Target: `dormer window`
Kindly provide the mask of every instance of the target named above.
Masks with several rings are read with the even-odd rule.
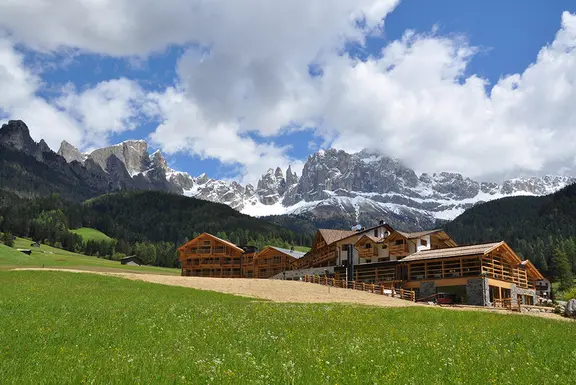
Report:
[[[421,245],[423,246],[427,246],[428,244],[427,240],[421,239]]]

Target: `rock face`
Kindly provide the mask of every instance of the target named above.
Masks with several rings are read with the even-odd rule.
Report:
[[[148,146],[145,140],[129,140],[116,145],[102,148],[94,151],[88,155],[88,158],[92,159],[104,169],[105,169],[107,160],[113,155],[121,161],[125,166],[130,175],[136,175],[149,169],[151,164],[150,158],[148,152]]]
[[[568,301],[565,307],[564,314],[567,318],[568,317],[576,318],[576,299],[572,299]]]
[[[12,120],[0,127],[0,144],[7,148],[11,148],[24,154],[32,156],[41,161],[43,158],[43,152],[51,152],[50,149],[42,139],[40,143],[37,143],[31,138],[29,129],[23,121],[19,120]]]
[[[58,151],[58,155],[62,156],[68,162],[76,161],[82,163],[87,159],[87,155],[83,154],[75,147],[66,141],[63,141]]]

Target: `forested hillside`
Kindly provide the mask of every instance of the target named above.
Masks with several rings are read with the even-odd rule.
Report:
[[[176,264],[175,255],[176,247],[203,232],[209,232],[240,245],[253,245],[261,248],[268,244],[284,247],[295,245],[307,246],[311,244],[313,234],[297,233],[268,222],[241,214],[228,206],[168,193],[151,191],[135,191],[109,194],[86,201],[82,204],[70,202],[57,195],[33,199],[25,199],[10,193],[0,191],[0,231],[30,238],[73,251],[80,251],[93,255],[112,257],[116,255],[137,254],[149,263],[170,267]],[[81,237],[68,230],[82,227],[95,228],[113,238],[113,242],[101,241],[84,242]]]
[[[542,197],[510,197],[478,205],[471,208],[453,221],[445,224],[444,228],[459,244],[505,240],[520,254],[534,262],[539,269],[549,276],[560,278],[564,274],[567,266],[571,273],[576,274],[576,183],[563,189],[554,194]]]

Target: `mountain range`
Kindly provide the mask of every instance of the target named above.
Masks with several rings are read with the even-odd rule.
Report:
[[[71,199],[80,200],[118,190],[160,190],[225,204],[245,214],[269,217],[286,223],[286,216],[307,220],[318,226],[333,227],[348,227],[358,223],[368,224],[383,220],[395,227],[407,230],[418,230],[432,227],[440,220],[451,220],[477,203],[515,195],[547,195],[575,182],[576,178],[557,175],[509,179],[500,184],[489,182],[479,182],[455,173],[417,174],[397,160],[367,151],[351,154],[341,150],[321,150],[309,156],[299,177],[290,167],[285,171],[280,168],[271,169],[254,185],[209,178],[205,173],[195,177],[187,173],[171,169],[160,151],[150,154],[145,140],[133,140],[83,153],[65,140],[55,154],[42,139],[38,144],[31,138],[27,126],[21,121],[11,121],[0,128],[0,174],[4,182],[2,188],[23,196],[34,196],[58,192]]]

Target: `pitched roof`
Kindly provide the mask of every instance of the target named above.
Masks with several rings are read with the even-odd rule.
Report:
[[[280,252],[291,256],[295,258],[295,259],[299,259],[303,257],[306,253],[282,248],[277,247],[273,246],[267,246],[269,247]]]
[[[396,231],[400,234],[406,238],[418,238],[427,235],[443,231],[442,229],[433,229],[435,230],[431,230],[416,232],[408,232]]]
[[[356,244],[358,243],[365,237],[376,243],[378,243],[383,241],[387,238],[374,237],[373,235],[364,234],[357,240]]]
[[[238,246],[233,243],[215,236],[211,234],[207,233],[202,233],[211,237],[216,240],[240,251],[244,252],[244,250]]]
[[[319,231],[326,243],[329,245],[340,240],[347,238],[354,235],[356,235],[359,233],[357,231],[345,230],[322,229],[321,229]]]
[[[506,243],[503,242],[497,242],[495,243],[491,243],[474,245],[454,247],[441,249],[425,250],[419,251],[409,256],[402,259],[403,262],[434,259],[454,257],[472,255],[485,254],[498,247]]]
[[[224,240],[209,233],[204,232],[197,237],[192,239],[184,245],[183,245],[177,250],[180,250],[190,243],[203,236],[204,235],[209,236],[209,237],[227,245],[230,247],[242,252],[244,252],[244,250],[236,245],[228,241]]]

